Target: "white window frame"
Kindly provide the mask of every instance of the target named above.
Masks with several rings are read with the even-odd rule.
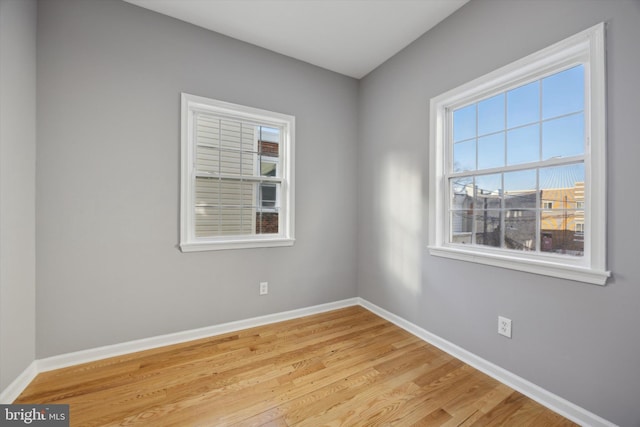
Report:
[[[604,285],[610,274],[606,269],[606,164],[605,65],[604,22],[474,80],[435,97],[430,100],[429,244],[428,248],[431,255],[478,263],[599,285]],[[585,69],[585,152],[584,156],[585,174],[585,230],[584,255],[579,257],[546,253],[530,253],[506,249],[465,245],[449,242],[447,162],[451,155],[452,112],[455,107],[483,99],[578,64],[583,64]]]
[[[294,163],[295,117],[293,116],[193,95],[182,92],[181,97],[181,182],[180,249],[184,252],[215,250],[291,246],[295,243],[294,230]],[[195,237],[195,151],[196,145],[194,128],[195,124],[194,115],[198,112],[204,112],[223,117],[259,123],[263,125],[281,129],[278,166],[280,175],[278,179],[264,177],[264,181],[280,182],[279,200],[279,221],[278,234],[261,234],[206,237]]]

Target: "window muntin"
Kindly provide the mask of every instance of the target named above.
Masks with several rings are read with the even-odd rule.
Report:
[[[601,284],[606,283],[605,256],[605,193],[604,25],[600,24],[543,50],[443,94],[431,100],[431,121],[429,246],[431,254]]]
[[[183,93],[182,106],[182,146],[181,247],[182,251],[291,245],[293,241],[292,165],[294,117],[190,95]]]

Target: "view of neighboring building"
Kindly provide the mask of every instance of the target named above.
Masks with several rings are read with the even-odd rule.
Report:
[[[452,230],[451,243],[483,245],[517,250],[551,252],[579,256],[583,256],[584,246],[584,182],[576,182],[570,187],[515,191],[488,191],[470,184],[463,184],[453,190],[452,212],[451,217]]]

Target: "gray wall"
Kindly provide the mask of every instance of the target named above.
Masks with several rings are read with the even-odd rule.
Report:
[[[638,260],[638,198],[635,193],[640,152],[637,127],[640,104],[640,2],[624,0],[498,1],[473,0],[364,79],[360,86],[359,233],[358,295],[613,422],[626,426],[640,426],[640,264]],[[600,22],[607,22],[608,114],[608,265],[615,277],[602,287],[429,256],[427,249],[429,102],[430,98]],[[498,314],[513,318],[513,339],[509,340],[496,334]]]
[[[37,354],[38,358],[319,304],[356,296],[356,215],[357,81],[211,32],[117,0],[40,1],[38,15],[37,290]],[[182,91],[296,116],[296,242],[294,247],[186,253],[179,252],[179,131],[180,95]],[[268,296],[258,296],[259,281],[270,281]]]
[[[35,358],[35,200],[36,96],[36,1],[0,0],[0,391],[5,389]]]

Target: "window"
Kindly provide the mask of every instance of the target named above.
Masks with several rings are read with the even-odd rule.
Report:
[[[594,27],[432,99],[431,103],[429,248],[430,254],[597,284],[605,284],[609,273],[606,269],[605,206],[605,126],[604,23]]]
[[[182,104],[181,217],[181,251],[190,251],[281,246],[293,245],[293,150],[295,117],[182,93]]]

